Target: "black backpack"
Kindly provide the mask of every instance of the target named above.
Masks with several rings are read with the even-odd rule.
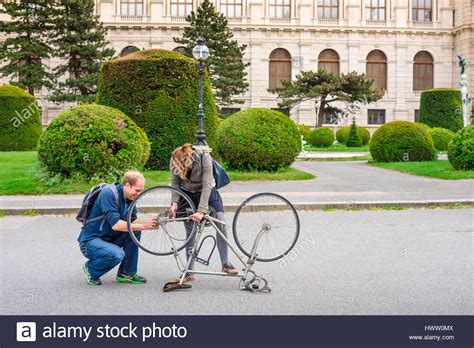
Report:
[[[114,194],[117,203],[117,207],[119,207],[119,202],[120,202],[116,185],[115,183],[113,184],[103,183],[96,185],[89,190],[86,194],[83,199],[82,205],[77,215],[76,216],[76,220],[82,223],[84,227],[88,222],[104,219],[105,215],[100,215],[95,217],[89,218],[89,215],[93,205],[102,190],[108,186],[111,187],[112,191]]]
[[[213,174],[215,184],[214,189],[219,189],[229,184],[230,183],[230,179],[227,173],[223,167],[215,160],[211,157],[212,160]],[[204,153],[201,153],[201,166],[203,159]]]

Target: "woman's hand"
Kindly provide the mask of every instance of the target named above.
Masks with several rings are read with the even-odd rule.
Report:
[[[191,217],[192,221],[196,222],[200,222],[204,216],[204,213],[200,212],[198,212],[194,213]]]
[[[175,201],[171,206],[168,212],[168,218],[171,219],[175,218],[177,209],[177,204]]]

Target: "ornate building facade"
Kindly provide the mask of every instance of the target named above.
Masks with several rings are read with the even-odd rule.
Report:
[[[277,99],[266,90],[279,85],[281,80],[294,78],[300,71],[323,69],[336,72],[362,71],[375,81],[375,85],[385,90],[384,97],[377,102],[350,109],[360,125],[375,129],[378,125],[394,120],[415,120],[418,112],[420,95],[423,90],[435,87],[459,88],[459,78],[458,55],[465,56],[469,62],[467,68],[470,91],[474,86],[474,0],[212,0],[218,11],[224,13],[229,21],[229,27],[238,41],[247,45],[244,59],[252,64],[248,68],[249,91],[241,98],[246,102],[234,108],[262,107],[277,108]],[[163,48],[179,50],[172,38],[181,36],[182,30],[187,24],[184,17],[198,7],[200,0],[96,0],[96,11],[109,30],[108,37],[111,44],[121,56],[135,49]],[[308,102],[291,109],[291,117],[296,122],[313,126],[315,122],[314,104]],[[63,108],[43,101],[43,123],[46,124]],[[325,123],[331,127],[331,116],[327,115]],[[58,63],[55,58],[46,63],[52,66]]]

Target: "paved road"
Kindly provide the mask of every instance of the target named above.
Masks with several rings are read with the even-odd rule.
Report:
[[[238,206],[244,199],[257,192],[274,192],[282,194],[296,204],[327,203],[345,203],[343,204],[382,202],[386,203],[415,202],[472,201],[474,197],[474,180],[445,180],[420,177],[374,167],[362,161],[348,162],[322,162],[301,161],[295,162],[294,167],[316,175],[317,179],[305,181],[253,182],[235,182],[220,190],[226,206]],[[76,210],[82,201],[83,195],[44,195],[42,196],[0,196],[0,209],[65,208]]]
[[[148,277],[149,281],[145,286],[114,283],[112,273],[104,276],[102,287],[91,287],[86,284],[81,269],[84,260],[75,242],[78,226],[71,217],[40,216],[36,217],[5,217],[0,219],[0,254],[1,276],[0,314],[149,314],[156,315],[179,314],[312,314],[318,315],[371,314],[404,314],[411,315],[474,314],[472,298],[473,291],[472,238],[474,209],[438,210],[427,210],[336,212],[301,212],[302,230],[295,254],[284,260],[268,264],[258,263],[256,269],[269,279],[274,290],[269,294],[253,294],[237,290],[238,279],[201,276],[191,291],[167,293],[161,291],[162,284],[178,276],[173,257],[160,257],[140,253],[140,272]],[[210,269],[218,270],[217,254]]]

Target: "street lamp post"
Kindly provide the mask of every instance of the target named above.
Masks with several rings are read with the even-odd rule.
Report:
[[[198,37],[197,44],[194,48],[192,53],[194,58],[199,61],[198,69],[199,79],[199,100],[197,117],[198,119],[198,130],[196,136],[196,140],[193,146],[203,147],[208,148],[208,144],[205,140],[206,136],[204,131],[203,120],[204,113],[203,110],[203,85],[202,81],[203,77],[204,69],[203,61],[207,59],[209,55],[209,50],[205,43],[205,39],[201,37]]]

